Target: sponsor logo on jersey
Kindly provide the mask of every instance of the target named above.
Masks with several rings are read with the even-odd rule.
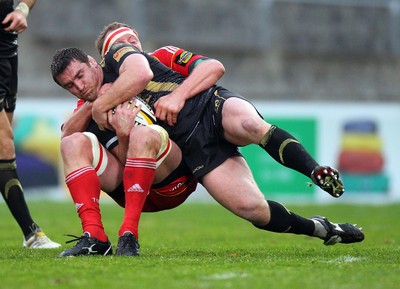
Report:
[[[187,64],[192,57],[193,55],[193,53],[186,51],[182,52],[179,56],[179,57],[176,62],[178,64],[184,66]]]
[[[121,48],[118,51],[113,54],[113,57],[118,63],[124,55],[129,52],[133,52],[135,51],[132,47],[126,46]]]

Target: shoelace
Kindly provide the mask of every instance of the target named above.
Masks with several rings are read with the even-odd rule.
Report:
[[[135,241],[136,239],[134,237],[130,236],[123,236],[122,241],[122,247],[124,248],[128,248],[135,249],[139,248],[139,243],[138,245]]]
[[[79,236],[68,234],[63,235],[65,236],[74,238],[65,242],[67,243],[65,244],[71,243],[76,241],[80,241],[87,236]]]

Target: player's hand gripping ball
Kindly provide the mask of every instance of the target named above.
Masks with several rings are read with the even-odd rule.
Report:
[[[155,124],[156,122],[156,118],[153,111],[149,105],[140,98],[139,97],[135,97],[135,106],[136,108],[140,107],[140,110],[137,115],[135,119],[135,125],[148,125]]]

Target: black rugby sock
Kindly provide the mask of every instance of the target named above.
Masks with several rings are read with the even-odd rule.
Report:
[[[259,145],[261,147],[272,157],[278,162],[283,165],[287,167],[295,170],[303,174],[308,177],[310,177],[313,170],[318,164],[311,156],[306,150],[292,135],[285,131],[273,125],[270,129],[265,135],[262,139]]]
[[[19,181],[16,170],[16,163],[15,158],[11,160],[0,160],[0,190],[3,197],[13,216],[19,225],[25,237],[30,235],[32,232],[32,227],[34,223],[32,219],[23,194],[22,187]]]
[[[271,213],[270,222],[265,226],[255,226],[260,229],[278,233],[287,233],[300,234],[304,235],[313,236],[315,228],[315,223],[311,220],[300,216],[288,210],[281,204],[277,202],[268,200],[268,204],[270,208],[270,215]]]

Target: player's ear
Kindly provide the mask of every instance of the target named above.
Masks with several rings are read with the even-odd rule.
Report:
[[[97,67],[99,64],[98,63],[92,56],[88,55],[89,62],[90,66],[95,67]]]

